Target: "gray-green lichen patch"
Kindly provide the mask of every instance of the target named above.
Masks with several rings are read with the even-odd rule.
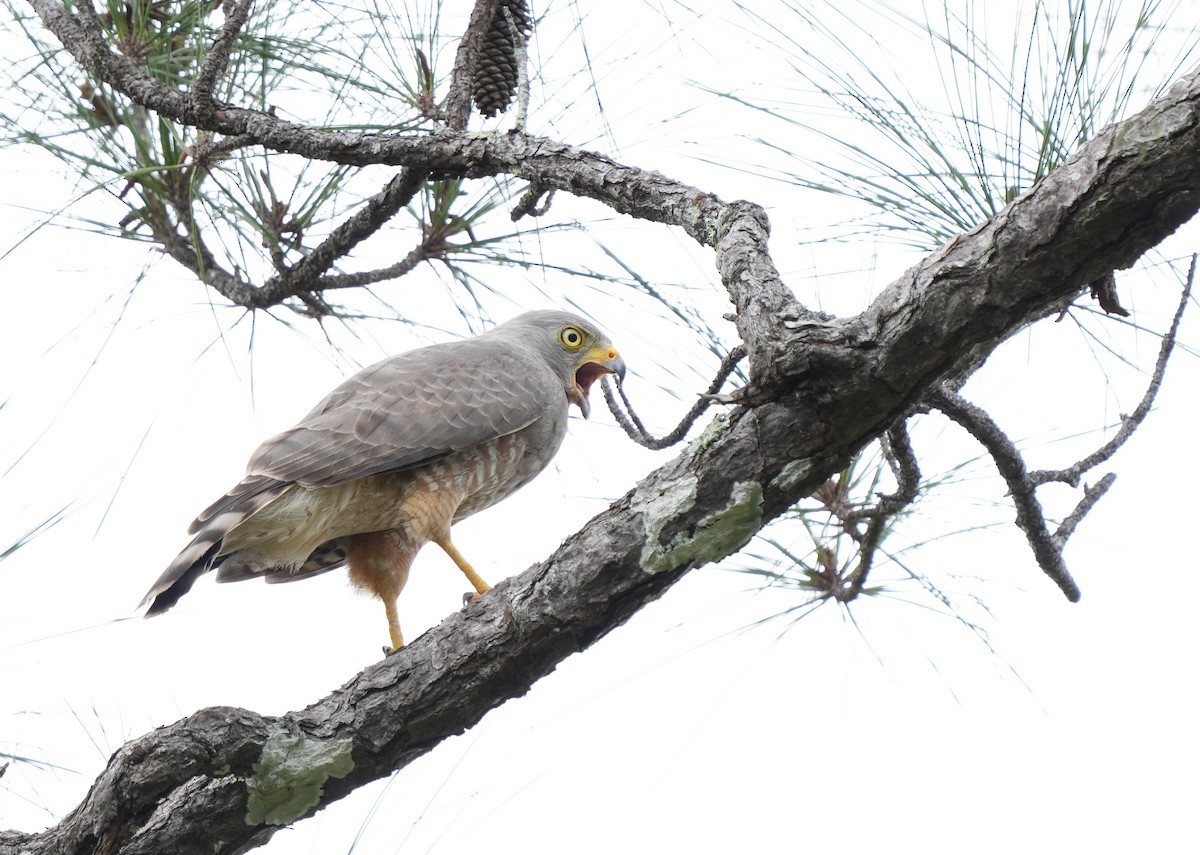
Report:
[[[700,565],[721,559],[742,547],[762,527],[762,508],[763,494],[761,485],[753,481],[742,481],[734,485],[727,505],[694,525],[689,532],[679,532],[668,545],[661,544],[659,538],[666,524],[693,507],[696,499],[697,480],[690,476],[667,486],[652,496],[635,498],[630,509],[642,513],[646,536],[640,559],[641,566],[648,573],[655,574],[689,563]]]
[[[729,425],[729,416],[725,413],[717,413],[698,437],[691,444],[690,450],[694,456],[702,453],[728,431]]]
[[[253,765],[253,774],[245,781],[250,792],[246,821],[248,825],[286,825],[303,816],[320,802],[325,782],[330,778],[342,778],[354,768],[351,740],[318,740],[303,735],[278,733],[271,736],[264,745],[259,761]]]
[[[786,492],[792,490],[805,478],[809,475],[813,468],[811,459],[807,458],[792,460],[785,466],[771,482],[771,486]]]
[[[668,568],[659,565],[660,535],[668,522],[691,509],[696,503],[698,480],[693,476],[688,476],[661,486],[654,492],[639,490],[631,500],[631,510],[642,515],[645,537],[640,560],[641,565],[647,572],[656,573]]]

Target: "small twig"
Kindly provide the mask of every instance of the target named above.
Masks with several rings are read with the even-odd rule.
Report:
[[[518,77],[517,86],[517,109],[514,119],[514,129],[520,132],[525,132],[526,126],[530,96],[529,79],[528,75],[527,36],[518,26],[510,8],[507,4],[502,7],[502,11],[508,24],[509,30],[512,35],[513,45]]]
[[[640,445],[653,450],[661,450],[679,442],[699,417],[715,400],[715,396],[746,354],[746,350],[741,344],[731,350],[723,360],[712,383],[685,415],[677,427],[663,438],[656,438],[649,433],[632,408],[622,386],[616,388],[624,409],[618,404],[607,375],[601,382],[603,393],[609,408],[617,421],[631,438]]]
[[[287,271],[267,281],[261,289],[268,293],[312,291],[318,279],[362,241],[374,234],[398,212],[408,204],[420,189],[426,177],[424,172],[406,168],[391,179],[380,192],[370,198],[353,215],[333,229],[329,236]]]
[[[225,270],[217,262],[197,234],[195,242],[177,233],[160,234],[155,232],[154,237],[170,257],[192,272],[201,281],[235,304],[250,308],[258,308],[255,301],[256,288],[240,276]]]
[[[210,113],[214,108],[213,93],[217,80],[227,70],[230,56],[234,42],[246,23],[253,0],[240,0],[234,4],[226,4],[226,16],[224,25],[205,58],[193,85],[191,95],[194,103],[201,112]]]
[[[962,398],[948,383],[930,397],[930,403],[968,431],[987,449],[1007,485],[1017,511],[1017,524],[1025,534],[1040,567],[1064,592],[1071,602],[1079,601],[1079,590],[1067,571],[1062,555],[1063,548],[1082,520],[1115,481],[1115,474],[1108,473],[1092,486],[1084,486],[1084,496],[1053,533],[1049,532],[1043,510],[1034,493],[1038,487],[1049,482],[1062,482],[1077,488],[1084,474],[1110,458],[1134,433],[1146,417],[1161,386],[1168,361],[1173,351],[1184,311],[1190,299],[1197,266],[1197,257],[1193,255],[1181,297],[1168,331],[1164,334],[1151,380],[1141,401],[1132,414],[1123,417],[1116,435],[1093,453],[1064,469],[1027,471],[1019,450],[985,411]]]
[[[1176,342],[1177,334],[1183,315],[1191,294],[1197,266],[1197,256],[1193,255],[1182,294],[1170,327],[1163,337],[1155,367],[1149,384],[1140,403],[1130,415],[1122,417],[1121,426],[1111,440],[1099,449],[1066,469],[1058,470],[1039,470],[1029,474],[1028,480],[1034,486],[1053,481],[1063,482],[1078,488],[1080,479],[1085,472],[1106,461],[1132,436],[1149,412],[1162,383],[1166,368]]]
[[[546,188],[536,183],[531,183],[513,209],[511,213],[511,219],[515,223],[527,215],[538,217],[542,216],[549,212],[556,191],[551,189],[547,192]],[[544,195],[545,200],[539,205]]]
[[[1107,313],[1127,318],[1131,313],[1121,305],[1117,291],[1115,275],[1113,271],[1109,272],[1090,283],[1088,287],[1090,296],[1097,301],[1103,311]]]
[[[313,286],[313,291],[325,291],[366,286],[393,279],[406,275],[424,261],[440,258],[445,254],[446,241],[439,234],[426,237],[404,256],[400,261],[383,268],[355,273],[323,276],[316,280]]]
[[[988,450],[1007,485],[1016,508],[1016,523],[1025,534],[1039,566],[1048,577],[1057,584],[1071,603],[1080,600],[1080,590],[1067,570],[1061,551],[1062,543],[1055,540],[1048,530],[1042,508],[1034,493],[1035,486],[1029,482],[1025,465],[1018,449],[986,412],[947,387],[943,387],[931,395],[930,403],[969,432]]]
[[[415,100],[418,111],[422,117],[435,119],[439,117],[438,108],[436,102],[436,82],[429,61],[425,54],[419,47],[415,51],[419,66],[420,82]]]
[[[424,180],[424,172],[405,169],[391,180],[380,193],[370,199],[353,215],[339,226],[319,245],[294,266],[286,269],[259,286],[221,268],[193,225],[186,210],[177,211],[188,237],[173,231],[155,232],[154,236],[166,253],[231,302],[248,309],[263,309],[278,305],[293,297],[306,301],[311,312],[321,305],[308,300],[323,291],[368,285],[402,276],[424,260],[436,256],[431,247],[432,242],[444,243],[441,238],[426,238],[400,261],[380,270],[329,276],[324,273],[360,242],[373,234],[415,195]]]
[[[856,538],[859,544],[859,564],[850,575],[844,590],[839,596],[840,601],[847,602],[861,595],[888,522],[915,500],[920,486],[920,469],[904,422],[900,421],[888,430],[882,442],[884,454],[897,481],[896,491],[889,494],[879,494],[877,503],[863,514],[868,520],[866,531],[860,538]],[[855,523],[849,521],[841,521],[848,534],[852,532]]]
[[[1116,474],[1110,472],[1103,476],[1098,483],[1093,486],[1085,486],[1083,497],[1072,512],[1066,517],[1052,536],[1052,540],[1059,549],[1063,547],[1079,523],[1116,480]]]
[[[880,496],[880,500],[888,503],[892,512],[910,504],[915,500],[920,485],[921,475],[917,459],[905,423],[901,422],[889,428],[884,437],[883,452],[897,481],[897,488],[894,493]]]
[[[294,308],[298,313],[312,318],[322,318],[331,316],[336,314],[336,310],[324,298],[322,294],[315,292],[311,293],[301,293],[296,296],[304,308]]]
[[[189,159],[197,170],[207,170],[225,158],[230,152],[257,144],[247,135],[241,135],[229,136],[218,142],[213,142],[210,135],[205,132],[200,135],[195,143],[187,147],[185,151],[185,159]]]

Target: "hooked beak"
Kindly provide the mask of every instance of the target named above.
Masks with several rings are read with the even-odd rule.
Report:
[[[579,407],[585,419],[590,416],[591,405],[588,396],[592,384],[600,377],[606,374],[616,374],[619,383],[623,381],[626,370],[625,362],[611,345],[601,345],[588,353],[585,360],[575,372],[575,386],[568,398]]]

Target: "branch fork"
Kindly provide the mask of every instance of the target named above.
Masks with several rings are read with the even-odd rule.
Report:
[[[1151,409],[1176,342],[1177,332],[1192,291],[1197,261],[1193,256],[1179,303],[1169,328],[1163,336],[1155,366],[1143,397],[1131,415],[1122,417],[1118,432],[1099,449],[1064,469],[1028,472],[1020,451],[989,414],[967,400],[951,385],[944,385],[931,394],[928,403],[965,429],[985,447],[1007,485],[1017,511],[1016,523],[1025,535],[1041,570],[1055,582],[1070,602],[1077,602],[1082,594],[1067,569],[1063,556],[1065,544],[1083,519],[1115,481],[1116,473],[1106,473],[1094,485],[1084,487],[1084,494],[1075,507],[1052,533],[1036,493],[1037,488],[1050,482],[1060,482],[1077,488],[1084,474],[1110,459],[1133,435]]]

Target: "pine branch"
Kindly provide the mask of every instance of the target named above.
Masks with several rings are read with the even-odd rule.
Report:
[[[1111,458],[1128,440],[1142,423],[1150,411],[1164,378],[1167,365],[1176,343],[1178,330],[1192,293],[1198,258],[1193,256],[1179,303],[1169,328],[1162,340],[1155,367],[1142,399],[1132,413],[1121,418],[1121,425],[1116,434],[1099,449],[1067,468],[1060,470],[1040,470],[1030,473],[1028,477],[1029,483],[1035,486],[1054,481],[1065,483],[1078,488],[1082,475]]]
[[[1050,579],[1055,582],[1071,602],[1078,602],[1081,596],[1079,588],[1066,568],[1061,549],[1049,532],[1041,505],[1028,481],[1027,471],[1019,451],[1014,444],[985,411],[963,398],[953,390],[943,387],[931,396],[930,403],[964,428],[987,449],[1007,485],[1016,509],[1016,523],[1025,535],[1039,566]]]
[[[192,88],[192,98],[201,110],[212,112],[216,108],[212,92],[219,78],[227,69],[233,44],[246,23],[253,0],[239,0],[226,4],[226,19],[221,32],[209,51],[198,73]]]
[[[310,815],[363,783],[389,775],[528,687],[568,656],[589,646],[693,569],[740,550],[761,528],[810,494],[943,382],[1109,270],[1125,267],[1200,210],[1200,71],[1189,76],[1146,111],[1097,135],[1063,166],[983,225],[955,239],[897,280],[858,316],[838,320],[804,309],[781,279],[768,251],[769,224],[763,209],[749,202],[723,203],[711,194],[570,146],[517,134],[481,137],[450,131],[431,135],[346,133],[292,125],[260,111],[231,108],[205,112],[191,98],[149,79],[133,61],[110,52],[85,0],[73,16],[51,0],[29,0],[46,23],[91,74],[152,110],[201,129],[244,138],[266,148],[345,163],[380,163],[466,175],[513,174],[539,185],[597,199],[621,213],[682,228],[714,252],[751,365],[748,389],[695,442],[562,544],[547,560],[514,577],[309,709],[271,718],[231,708],[209,708],[120,748],[81,805],[59,824],[39,834],[0,833],[0,854],[100,851],[111,853],[239,853],[265,842],[283,825]]]

